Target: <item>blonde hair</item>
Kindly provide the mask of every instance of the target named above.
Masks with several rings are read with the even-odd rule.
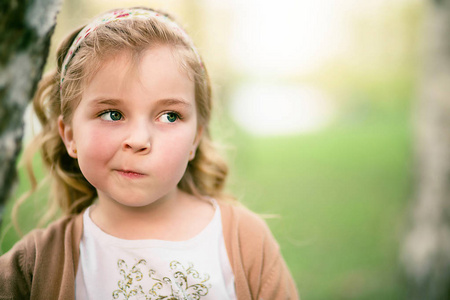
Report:
[[[65,122],[70,122],[73,114],[81,98],[83,87],[106,59],[120,52],[129,51],[137,62],[144,50],[159,45],[168,45],[172,47],[182,66],[194,80],[198,123],[204,130],[194,159],[190,161],[185,173],[178,186],[182,190],[197,197],[210,196],[219,200],[227,198],[223,191],[228,170],[227,165],[213,146],[208,129],[212,108],[211,85],[207,71],[201,59],[186,36],[156,18],[117,21],[99,27],[87,36],[68,65],[64,80],[61,85],[61,68],[67,52],[73,41],[82,28],[74,31],[62,42],[57,52],[57,68],[42,78],[33,101],[34,109],[42,125],[42,131],[33,139],[24,156],[28,161],[28,169],[32,183],[34,176],[30,166],[34,153],[40,150],[44,164],[48,169],[51,182],[51,208],[46,216],[47,220],[55,216],[57,209],[66,215],[79,213],[93,202],[97,196],[96,190],[84,177],[80,170],[77,160],[69,156],[58,131],[58,119],[60,114]],[[32,191],[36,190],[36,184],[33,184]],[[163,15],[173,20],[168,14]]]

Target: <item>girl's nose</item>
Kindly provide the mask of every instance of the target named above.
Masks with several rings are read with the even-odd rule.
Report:
[[[144,154],[148,154],[151,150],[151,135],[149,126],[146,124],[139,124],[141,125],[131,126],[129,130],[130,132],[129,137],[124,140],[123,145],[123,151],[131,151],[135,153]]]

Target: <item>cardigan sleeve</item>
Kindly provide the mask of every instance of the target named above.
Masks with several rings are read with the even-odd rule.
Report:
[[[262,268],[261,283],[260,289],[258,293],[259,297],[258,299],[297,299],[299,298],[294,281],[286,264],[282,256],[277,243],[270,232],[268,232],[268,236],[264,246],[263,260],[264,264]]]
[[[29,299],[30,295],[32,278],[32,273],[34,262],[33,258],[35,251],[32,234],[25,237],[6,253],[0,257],[0,299]]]
[[[70,300],[75,298],[74,284],[78,259],[79,242],[82,232],[82,214],[75,216],[65,217],[51,224],[45,229],[36,229],[29,233],[10,250],[0,258],[0,300],[7,299],[59,299]]]
[[[272,300],[299,299],[294,281],[284,260],[280,251],[279,246],[266,223],[259,216],[245,208],[240,206],[226,205],[222,205],[224,234],[228,253],[235,277],[236,294],[238,299]]]

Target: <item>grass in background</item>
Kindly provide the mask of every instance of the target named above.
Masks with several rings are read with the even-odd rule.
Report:
[[[411,147],[410,128],[407,116],[403,114],[392,114],[356,124],[333,127],[317,133],[297,136],[266,138],[254,137],[236,129],[229,142],[236,147],[233,161],[230,187],[249,208],[260,214],[278,214],[279,218],[267,219],[268,223],[280,244],[282,252],[296,281],[302,298],[310,300],[321,299],[402,299],[405,293],[399,283],[398,250],[405,207],[410,197],[411,165]],[[42,208],[46,199],[45,191],[23,206],[20,215],[20,222],[25,230],[30,230],[36,221],[35,212]],[[4,231],[8,226],[12,201],[7,204],[2,232],[3,239],[2,250],[7,251],[19,238],[14,230]],[[15,195],[20,195],[27,187],[22,169],[20,175],[22,181]]]
[[[398,254],[405,208],[410,197],[411,173],[411,145],[410,128],[407,115],[391,115],[350,126],[338,126],[319,133],[294,137],[256,138],[237,131],[232,143],[237,147],[234,165],[233,188],[247,206],[258,213],[267,214],[278,214],[280,218],[268,219],[268,223],[280,244],[282,252],[296,281],[302,298],[310,300],[319,299],[401,299],[405,295],[399,277]]]

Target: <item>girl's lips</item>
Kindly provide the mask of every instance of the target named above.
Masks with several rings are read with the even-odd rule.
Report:
[[[129,178],[136,179],[145,177],[147,175],[138,172],[126,170],[116,170],[120,175]]]

